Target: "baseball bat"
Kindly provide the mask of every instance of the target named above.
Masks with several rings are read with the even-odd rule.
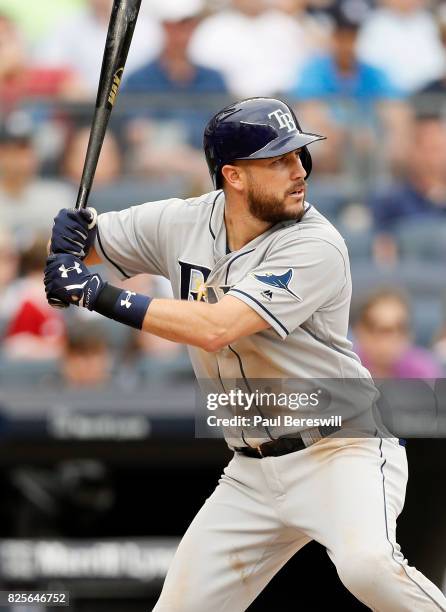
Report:
[[[142,0],[114,0],[108,30],[105,46],[94,114],[92,122],[88,146],[75,208],[86,208],[109,120],[112,111],[117,97],[128,53]]]

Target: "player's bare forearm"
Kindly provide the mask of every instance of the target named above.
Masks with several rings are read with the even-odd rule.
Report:
[[[48,258],[45,270],[45,288],[49,303],[56,307],[67,307],[71,304],[80,305],[122,323],[175,342],[199,347],[209,352],[215,352],[242,337],[252,335],[269,327],[268,323],[248,305],[233,296],[227,295],[216,304],[178,300],[153,299],[147,296],[113,286],[105,282],[98,273],[92,271],[87,267],[86,262],[71,254],[52,251],[52,255]],[[89,265],[99,263],[97,254],[91,246],[87,260]]]
[[[252,309],[238,299],[227,295],[222,301],[216,304],[178,300],[160,299],[154,299],[151,304],[144,319],[143,330],[169,340],[198,347],[210,352],[214,352],[242,337],[254,334],[268,328],[269,324]]]

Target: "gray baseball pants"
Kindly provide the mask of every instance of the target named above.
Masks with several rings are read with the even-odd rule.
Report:
[[[323,545],[336,567],[340,579],[353,595],[371,609],[380,612],[446,612],[446,599],[439,589],[414,567],[409,566],[396,541],[396,521],[403,508],[407,481],[407,462],[405,448],[394,438],[340,438],[336,434],[299,451],[282,456],[257,459],[236,454],[225,469],[217,487],[198,513],[181,541],[168,572],[162,592],[153,612],[243,612],[280,569],[296,552],[313,539]]]

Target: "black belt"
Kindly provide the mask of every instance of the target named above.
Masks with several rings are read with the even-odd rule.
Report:
[[[257,447],[253,447],[247,446],[234,448],[234,451],[249,457],[258,458],[262,458],[272,456],[277,457],[301,450],[311,445],[311,443],[306,445],[300,435],[292,438],[286,437],[282,437],[262,444]],[[323,438],[339,430],[341,427],[326,427],[323,434],[320,427],[319,431]]]

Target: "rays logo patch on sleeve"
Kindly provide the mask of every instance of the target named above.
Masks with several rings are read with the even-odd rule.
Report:
[[[290,269],[282,275],[278,275],[271,273],[266,273],[263,275],[256,274],[252,274],[253,277],[260,282],[271,287],[286,291],[287,293],[291,295],[299,301],[302,301],[302,298],[293,292],[289,287],[289,285],[293,277],[293,271],[294,270]],[[270,290],[271,295],[268,299],[272,299],[272,294]]]

